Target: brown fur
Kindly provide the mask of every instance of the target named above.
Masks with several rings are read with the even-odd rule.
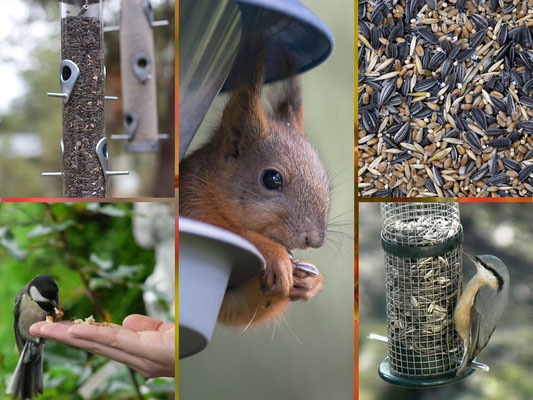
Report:
[[[297,80],[291,79],[279,101],[274,105],[272,113],[268,114],[262,109],[261,92],[264,76],[263,62],[258,62],[249,82],[235,90],[225,107],[220,125],[206,144],[184,160],[180,166],[180,215],[210,223],[237,233],[254,244],[267,261],[263,276],[250,280],[244,286],[226,293],[218,320],[236,327],[269,320],[279,315],[292,299],[311,299],[322,287],[322,277],[296,273],[286,250],[296,248],[319,247],[324,243],[329,203],[329,179],[316,153],[305,138],[301,93]],[[282,172],[285,186],[281,192],[267,190],[261,183],[261,173],[268,168]]]

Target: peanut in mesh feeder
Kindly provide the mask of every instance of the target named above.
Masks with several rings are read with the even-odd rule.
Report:
[[[381,203],[383,226],[381,237],[382,246],[385,252],[386,282],[387,338],[371,335],[371,339],[388,342],[388,356],[379,366],[379,376],[387,382],[404,387],[427,387],[440,386],[458,381],[473,373],[473,368],[488,369],[482,364],[474,363],[464,376],[455,375],[463,354],[463,343],[456,331],[453,319],[454,310],[462,289],[462,249],[463,231],[459,218],[458,203]]]

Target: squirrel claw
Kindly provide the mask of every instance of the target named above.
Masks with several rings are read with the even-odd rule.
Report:
[[[289,294],[289,298],[294,301],[297,300],[302,300],[309,301],[317,294],[322,290],[323,286],[323,274],[315,275],[311,273],[307,273],[301,270],[295,270],[294,275],[294,284]]]

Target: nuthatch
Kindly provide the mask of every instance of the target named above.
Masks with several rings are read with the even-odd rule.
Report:
[[[463,375],[470,364],[487,344],[491,336],[503,314],[508,300],[509,284],[509,271],[503,262],[495,256],[489,255],[474,256],[464,253],[472,260],[478,272],[468,283],[455,308],[454,319],[457,332],[464,341],[464,353],[462,361],[455,375]]]

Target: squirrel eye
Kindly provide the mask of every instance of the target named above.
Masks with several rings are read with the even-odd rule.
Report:
[[[281,191],[283,184],[283,178],[281,173],[275,170],[265,170],[262,175],[261,180],[262,183],[267,189],[272,190]]]

